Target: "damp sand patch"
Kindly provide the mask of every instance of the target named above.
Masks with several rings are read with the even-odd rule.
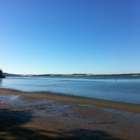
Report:
[[[10,95],[0,94],[0,102],[5,103],[11,103],[19,100],[20,95]]]

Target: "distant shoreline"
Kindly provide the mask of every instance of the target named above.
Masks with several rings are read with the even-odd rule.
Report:
[[[18,74],[4,73],[5,76],[140,76],[140,73],[134,73],[120,74],[81,74],[77,73],[73,74]]]
[[[19,95],[29,98],[34,98],[43,99],[54,100],[62,102],[70,102],[80,104],[88,104],[95,105],[108,108],[113,108],[123,110],[132,111],[130,112],[140,113],[140,104],[136,104],[120,102],[113,101],[107,100],[98,99],[94,98],[90,98],[78,96],[67,95],[61,94],[57,94],[49,92],[24,92],[16,90],[0,88],[0,93],[2,94],[6,94]]]

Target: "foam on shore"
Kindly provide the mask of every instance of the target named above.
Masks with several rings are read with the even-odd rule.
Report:
[[[89,104],[105,107],[109,108],[113,108],[123,110],[132,111],[130,112],[140,113],[140,104],[135,104],[119,102],[106,100],[91,98],[76,96],[67,95],[63,94],[59,94],[48,92],[24,92],[16,90],[8,89],[6,89],[0,88],[0,93],[4,94],[21,95],[28,98],[35,98],[46,99],[59,101],[64,102],[70,102],[80,104]]]

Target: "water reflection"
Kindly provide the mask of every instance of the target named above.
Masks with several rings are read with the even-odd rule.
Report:
[[[2,87],[2,79],[0,79],[0,87]]]

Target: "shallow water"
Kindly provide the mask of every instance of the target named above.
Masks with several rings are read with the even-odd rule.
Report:
[[[89,97],[94,98],[104,99],[123,102],[134,103],[140,104],[140,78],[136,76],[93,76],[95,77],[87,76],[79,76],[81,77],[73,76],[69,77],[65,76],[51,76],[46,77],[8,77],[0,81],[0,87],[4,88],[8,88],[20,90],[25,91],[49,91],[57,93],[61,93],[73,95]]]
[[[6,95],[0,94],[0,102],[5,103],[12,103],[19,100],[20,95]]]

